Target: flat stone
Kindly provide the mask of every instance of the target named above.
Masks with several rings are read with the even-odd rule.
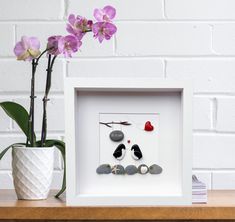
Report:
[[[155,164],[154,164],[150,166],[149,169],[149,173],[152,174],[158,174],[162,173],[162,169],[163,170],[159,165]]]
[[[138,169],[138,173],[140,174],[144,174],[143,175],[148,173],[149,171],[149,169],[147,165],[144,164],[140,164],[142,165],[139,165]]]
[[[115,150],[113,154],[114,158],[115,158],[120,161],[121,160],[124,158],[126,150],[126,148],[124,144],[119,144],[117,148]]]
[[[97,174],[110,174],[111,172],[111,166],[108,164],[103,164],[99,166],[96,170]]]
[[[137,173],[138,171],[137,167],[133,165],[128,165],[125,169],[126,174],[131,175],[133,175]]]
[[[138,145],[136,144],[134,144],[131,149],[131,154],[134,160],[138,160],[142,158],[143,156],[141,151]]]
[[[119,142],[123,140],[124,138],[124,133],[122,131],[118,130],[115,130],[111,132],[109,136],[111,140],[115,142]]]
[[[125,174],[125,170],[123,166],[121,165],[114,165],[112,168],[112,173],[118,175],[124,175]]]

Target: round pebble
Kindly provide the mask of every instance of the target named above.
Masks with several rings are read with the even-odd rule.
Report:
[[[149,171],[149,169],[147,165],[143,164],[139,165],[138,169],[138,173],[143,175],[148,173]]]
[[[111,171],[111,166],[108,164],[103,164],[99,166],[96,170],[97,174],[110,174],[112,170]]]
[[[133,165],[128,165],[125,169],[126,174],[131,175],[133,175],[137,173],[138,171],[137,167]]]
[[[111,132],[109,136],[111,140],[115,142],[119,142],[123,140],[124,138],[124,133],[122,131],[118,130],[115,130]]]
[[[158,174],[162,173],[162,169],[163,170],[159,165],[155,164],[154,164],[150,166],[149,169],[149,173],[152,174]]]
[[[112,173],[118,175],[124,175],[125,174],[125,170],[123,166],[121,165],[114,165],[112,168]]]

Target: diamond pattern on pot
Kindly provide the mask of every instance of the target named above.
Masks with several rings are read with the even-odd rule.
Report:
[[[12,164],[14,185],[17,193],[18,199],[46,199],[48,195],[50,188],[52,180],[54,161],[54,148],[24,148],[14,147],[12,151]]]

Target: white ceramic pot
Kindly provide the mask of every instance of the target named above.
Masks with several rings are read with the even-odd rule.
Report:
[[[13,178],[15,189],[18,199],[31,200],[37,200],[46,199],[49,193],[53,175],[54,157],[54,147],[33,147],[15,146],[12,150],[12,170]]]

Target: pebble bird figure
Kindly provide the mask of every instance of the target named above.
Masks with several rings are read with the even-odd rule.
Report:
[[[113,154],[114,157],[118,160],[122,160],[124,158],[126,150],[126,148],[124,144],[119,144],[117,148],[115,150]]]
[[[138,145],[136,144],[132,146],[131,150],[131,154],[133,158],[133,159],[137,160],[141,159],[143,155],[142,154],[142,153]]]

